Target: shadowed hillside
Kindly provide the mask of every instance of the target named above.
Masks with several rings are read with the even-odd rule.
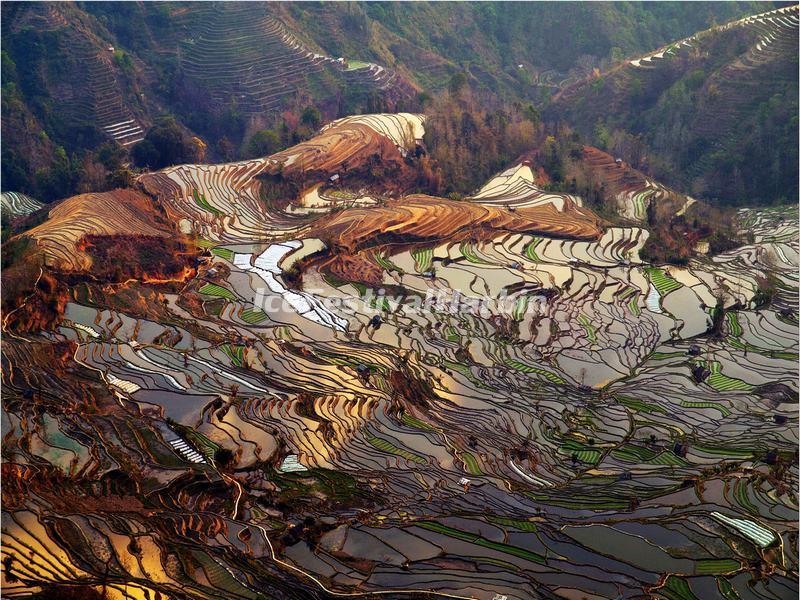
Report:
[[[586,135],[596,145],[609,150],[647,172],[682,190],[725,204],[794,202],[797,196],[797,160],[798,10],[796,5],[704,31],[566,87],[557,94],[544,114],[550,119],[565,121]]]
[[[263,131],[273,132],[284,148],[310,136],[314,129],[297,126],[303,111],[311,106],[325,121],[355,113],[422,109],[429,97],[462,85],[470,89],[474,100],[492,109],[515,102],[545,104],[553,93],[597,70],[712,25],[764,9],[752,3],[589,3],[581,4],[545,3],[234,3],[34,3],[8,2],[3,4],[3,191],[21,192],[46,202],[72,194],[122,186],[130,179],[123,171],[127,154],[164,115],[174,117],[186,138],[198,137],[209,159],[230,161],[246,157],[249,138]]]

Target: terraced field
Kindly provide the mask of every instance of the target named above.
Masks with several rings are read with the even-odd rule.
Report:
[[[270,14],[270,7],[264,3],[230,2],[204,6],[200,30],[182,44],[180,55],[182,71],[219,106],[228,106],[233,99],[244,113],[255,114],[278,110],[302,91],[321,86],[332,77],[340,80],[344,86],[362,85],[377,92],[399,85],[396,72],[371,63],[349,63],[343,58],[336,59],[308,49],[288,31],[280,21]]]
[[[288,199],[280,204],[265,201],[263,177],[270,175],[301,181],[298,185],[314,191],[332,175],[355,170],[377,155],[387,163],[402,163],[404,153],[413,148],[417,137],[423,135],[422,120],[418,115],[400,113],[395,115],[370,115],[346,118],[334,121],[322,129],[315,137],[269,157],[219,165],[180,165],[140,176],[139,181],[147,192],[159,198],[183,233],[195,233],[208,240],[231,242],[254,242],[297,233],[304,230],[314,219],[335,207],[337,203],[320,199],[323,209],[318,212],[298,210]]]
[[[197,277],[169,285],[109,287],[88,278],[73,285],[63,318],[52,331],[3,333],[3,592],[20,597],[52,581],[104,585],[120,598],[172,597],[245,598],[383,593],[390,597],[510,598],[789,598],[797,595],[798,229],[794,213],[741,210],[741,227],[753,230],[755,242],[713,257],[696,256],[684,267],[648,265],[638,255],[649,233],[640,227],[609,227],[570,195],[548,195],[536,188],[529,168],[520,164],[494,177],[474,198],[460,202],[419,195],[299,217],[263,200],[258,175],[320,152],[308,171],[329,174],[350,152],[323,138],[268,158],[230,165],[174,167],[139,179],[178,228],[198,233]],[[116,192],[68,199],[32,234],[56,262],[81,264],[74,240],[89,227],[144,229],[132,191],[122,212]],[[360,117],[327,127],[319,136],[353,130],[352,146],[373,144],[376,135],[397,153],[418,138],[413,117]],[[325,260],[367,260],[377,279],[340,278]],[[102,208],[113,196],[117,210],[98,223],[85,216],[86,202]],[[766,305],[757,294],[768,271],[776,294]]]
[[[17,31],[25,31],[27,27],[37,31],[46,31],[53,45],[49,49],[49,54],[61,56],[60,62],[52,64],[50,76],[56,78],[54,87],[57,91],[58,109],[63,118],[70,119],[74,125],[92,123],[120,145],[129,146],[143,139],[144,133],[143,123],[134,113],[129,92],[122,81],[124,77],[114,60],[113,49],[93,35],[75,19],[68,6],[57,3],[38,3],[26,6],[23,14],[15,15],[13,26]]]
[[[27,215],[45,206],[36,200],[24,194],[15,192],[3,192],[0,196],[0,206],[4,214],[15,216],[20,215]]]
[[[557,194],[544,191],[535,184],[533,173],[529,164],[523,162],[497,175],[480,189],[470,200],[488,206],[502,206],[508,208],[522,208],[542,206],[550,204],[561,212],[582,206],[580,198],[564,194]]]
[[[84,236],[91,234],[98,235],[126,234],[148,236],[168,237],[169,233],[164,226],[158,226],[151,217],[148,199],[141,194],[130,190],[119,190],[112,192],[79,195],[69,198],[63,201],[50,211],[48,220],[28,231],[23,235],[33,238],[44,251],[47,264],[57,269],[79,271],[91,268],[91,260],[79,244]]]
[[[720,26],[714,29],[720,31],[744,28],[755,31],[758,35],[756,42],[748,57],[748,61],[754,66],[767,61],[770,56],[780,51],[781,45],[791,45],[796,36],[799,22],[797,5],[792,5],[750,16]],[[679,56],[681,52],[691,48],[696,45],[699,36],[695,35],[673,43],[645,56],[630,61],[631,65],[638,68],[658,68],[660,63]]]

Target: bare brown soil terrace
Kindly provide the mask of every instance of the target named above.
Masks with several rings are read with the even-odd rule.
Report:
[[[111,235],[122,234],[151,236],[165,238],[171,235],[167,226],[158,223],[153,206],[146,196],[133,190],[123,189],[111,192],[83,194],[66,199],[50,211],[48,220],[24,234],[34,239],[39,247],[44,250],[46,266],[65,271],[89,270],[92,264],[90,256],[80,248],[80,240],[87,235]]]
[[[507,232],[544,234],[552,237],[595,240],[602,236],[602,221],[589,210],[576,207],[561,212],[551,204],[516,209],[512,211],[502,208],[424,195],[411,195],[381,207],[348,209],[320,221],[312,230],[312,235],[318,237],[335,250],[351,252],[373,246],[414,242],[443,242],[452,239],[498,235]]]
[[[331,251],[312,263],[343,279],[373,284],[380,284],[383,270],[374,259],[375,251],[380,248],[391,255],[412,244],[439,244],[450,241],[491,239],[507,233],[543,234],[550,237],[597,241],[603,234],[603,221],[589,210],[570,203],[562,213],[552,204],[510,210],[503,208],[424,195],[410,195],[381,207],[351,208],[322,219],[312,228],[308,235],[322,239]]]

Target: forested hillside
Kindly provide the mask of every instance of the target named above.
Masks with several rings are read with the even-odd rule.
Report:
[[[452,74],[463,71],[473,86],[487,93],[509,99],[534,96],[544,97],[550,91],[596,68],[740,16],[770,9],[768,3],[746,2],[714,3],[710,2],[682,3],[593,2],[589,3],[528,2],[400,3],[367,2],[359,3],[318,3],[287,4],[287,11],[306,35],[338,54],[379,61],[398,68],[426,89],[442,89]]]
[[[728,97],[716,71],[733,62],[759,34],[735,32],[710,41],[701,56],[674,62],[667,76],[630,76],[625,61],[711,26],[774,8],[774,4],[749,2],[705,3],[351,3],[3,3],[2,72],[3,190],[21,192],[43,201],[126,184],[132,168],[154,168],[186,160],[228,161],[273,151],[308,138],[319,124],[351,113],[432,109],[431,98],[466,93],[475,111],[517,113],[530,104],[550,121],[572,125],[592,143],[622,154],[636,166],[690,192],[725,202],[771,202],[793,196],[797,178],[786,166],[796,161],[794,80],[785,75],[796,70],[796,60],[772,59],[751,82],[758,93],[729,113],[746,110],[748,118],[720,122],[716,136],[699,130],[720,97]],[[775,155],[754,157],[745,144],[767,140]],[[761,177],[754,180],[745,175],[755,160]],[[724,183],[732,178],[738,182],[733,192]],[[615,89],[612,106],[606,90]],[[153,148],[160,139],[166,148]]]
[[[690,193],[727,205],[794,202],[797,197],[798,65],[798,13],[796,5],[708,30],[588,77],[560,91],[545,112],[548,119],[563,121],[578,129],[592,143],[608,150],[657,177]]]

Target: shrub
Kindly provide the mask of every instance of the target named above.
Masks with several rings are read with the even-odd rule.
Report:
[[[257,158],[267,156],[272,154],[280,149],[281,145],[280,139],[274,131],[270,130],[262,130],[253,134],[247,143],[243,153],[244,158]]]

